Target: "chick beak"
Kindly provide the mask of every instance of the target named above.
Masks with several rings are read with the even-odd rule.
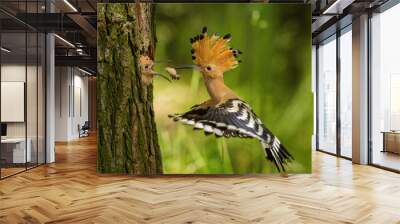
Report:
[[[172,81],[166,76],[160,73],[154,72],[151,74],[158,76],[159,76],[165,79],[170,82]]]

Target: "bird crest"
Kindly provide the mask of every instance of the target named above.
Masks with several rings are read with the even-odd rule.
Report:
[[[194,63],[198,66],[207,70],[211,70],[211,67],[215,67],[215,69],[222,73],[229,70],[236,68],[241,61],[237,59],[238,55],[243,53],[240,50],[231,48],[229,44],[231,38],[231,34],[227,34],[221,37],[216,34],[209,35],[207,31],[207,27],[202,28],[202,33],[190,39],[192,46],[191,52]]]

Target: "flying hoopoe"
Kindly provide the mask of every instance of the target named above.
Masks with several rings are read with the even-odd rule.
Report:
[[[179,121],[194,126],[194,129],[203,130],[206,135],[213,134],[217,137],[231,137],[254,138],[259,140],[265,152],[266,158],[275,164],[279,172],[285,172],[285,165],[293,159],[294,159],[288,151],[256,115],[248,104],[237,96],[230,88],[225,85],[223,77],[224,73],[237,67],[240,61],[236,59],[242,52],[229,46],[231,38],[230,33],[222,37],[215,34],[208,35],[206,27],[203,27],[202,33],[190,39],[192,47],[191,51],[195,69],[199,69],[203,77],[210,99],[198,105],[193,106],[188,112],[180,114],[168,115],[175,121]]]

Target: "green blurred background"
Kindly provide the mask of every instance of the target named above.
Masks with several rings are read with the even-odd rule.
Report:
[[[242,61],[239,67],[225,74],[225,83],[243,99],[248,102],[266,125],[283,143],[295,159],[289,166],[288,173],[311,173],[311,140],[313,125],[313,100],[311,90],[311,11],[309,5],[277,4],[156,4],[155,18],[157,39],[156,54],[156,62],[169,60],[176,64],[192,64],[189,38],[199,34],[203,26],[207,26],[210,34],[216,32],[221,35],[232,33],[231,46],[245,52],[240,57]],[[248,139],[227,139],[204,135],[202,131],[193,131],[190,126],[174,122],[167,117],[168,114],[185,112],[193,105],[209,99],[201,76],[197,71],[181,71],[181,80],[171,83],[159,78],[154,81],[154,106],[164,169],[164,173],[183,174],[213,174],[272,173],[277,171],[274,165],[265,159],[263,151],[258,140]],[[165,64],[157,64],[156,70],[163,71]]]

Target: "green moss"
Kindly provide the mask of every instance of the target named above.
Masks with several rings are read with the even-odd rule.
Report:
[[[154,45],[152,29],[147,28],[152,26],[151,6],[147,4],[139,4],[143,20],[139,28],[135,19],[135,4],[99,4],[98,14],[98,68],[99,72],[97,82],[98,93],[97,97],[98,135],[98,172],[107,173],[122,173],[144,175],[158,174],[162,172],[161,159],[156,130],[152,105],[152,87],[146,87],[142,85],[138,68],[139,49],[153,49]]]

